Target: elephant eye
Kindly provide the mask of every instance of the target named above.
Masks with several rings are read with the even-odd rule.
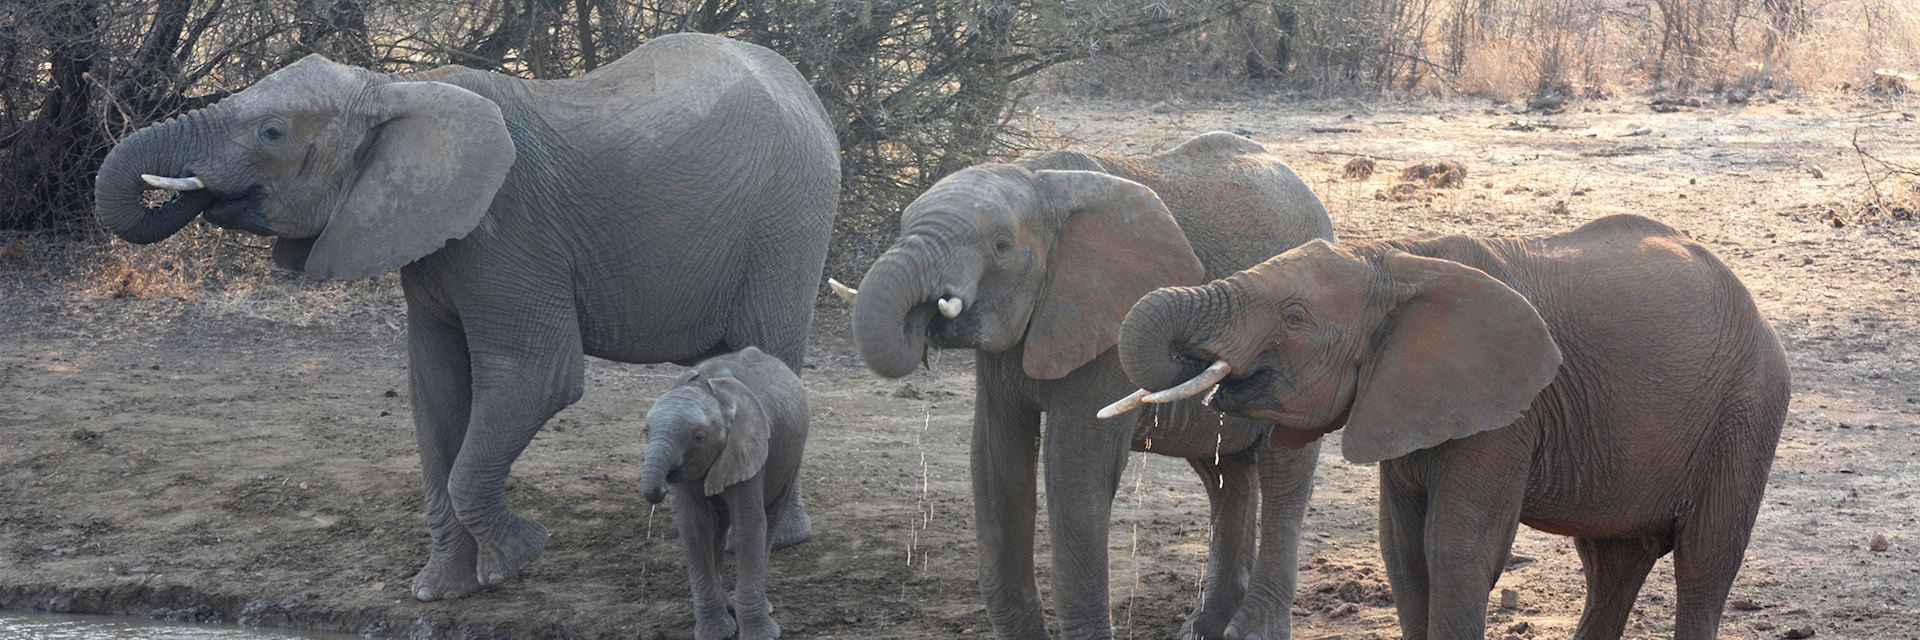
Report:
[[[261,126],[258,131],[259,137],[268,142],[275,142],[280,140],[285,137],[286,133],[283,125],[276,123],[269,123]]]
[[[1011,240],[1004,237],[996,239],[993,246],[996,253],[1004,254],[1013,248],[1013,244]]]
[[[1306,316],[1303,308],[1296,304],[1289,306],[1282,311],[1282,319],[1288,328],[1296,330],[1304,328],[1307,324]]]

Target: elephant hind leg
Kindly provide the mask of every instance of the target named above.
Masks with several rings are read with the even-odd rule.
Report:
[[[1575,544],[1585,572],[1587,589],[1586,605],[1574,635],[1575,640],[1615,639],[1622,636],[1638,594],[1650,569],[1672,547],[1668,540],[1644,538],[1621,539],[1577,538]]]
[[[769,541],[771,548],[776,550],[796,545],[807,540],[811,533],[811,523],[802,498],[799,480],[795,478],[785,496],[769,515]]]
[[[1784,394],[1771,407],[1731,402],[1724,405],[1710,431],[1719,436],[1702,458],[1708,461],[1701,474],[1706,478],[1687,511],[1678,518],[1674,539],[1676,594],[1676,640],[1712,639],[1716,636],[1726,600],[1741,565],[1763,496],[1785,410]]]

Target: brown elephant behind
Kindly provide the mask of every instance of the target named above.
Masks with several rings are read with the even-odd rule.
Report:
[[[1612,216],[1554,236],[1493,240],[1452,236],[1341,246],[1313,242],[1206,286],[1162,289],[1142,299],[1126,317],[1119,351],[1130,378],[1148,390],[1180,386],[1196,394],[1219,380],[1208,406],[1276,425],[1272,442],[1296,447],[1341,428],[1344,455],[1356,463],[1381,463],[1381,543],[1405,638],[1482,638],[1488,594],[1504,567],[1518,523],[1576,538],[1589,593],[1576,638],[1619,638],[1646,575],[1658,557],[1675,552],[1677,639],[1713,638],[1760,503],[1791,392],[1781,343],[1737,277],[1702,246],[1663,224],[1637,216]],[[1203,368],[1221,377],[1181,386]]]

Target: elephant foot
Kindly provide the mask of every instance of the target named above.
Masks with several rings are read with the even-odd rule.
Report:
[[[696,616],[694,637],[698,640],[728,640],[735,637],[738,626],[733,616],[729,610],[725,615],[718,615]]]
[[[1224,637],[1230,640],[1290,640],[1290,621],[1272,622],[1262,616],[1255,616],[1263,619],[1253,620],[1246,615],[1236,616],[1234,621],[1226,628]]]
[[[495,536],[481,543],[477,560],[477,574],[486,585],[496,586],[515,576],[541,554],[549,539],[549,533],[541,523],[509,513],[507,525],[494,530]]]
[[[1226,612],[1202,611],[1195,612],[1188,617],[1181,627],[1179,638],[1183,640],[1218,640],[1226,637],[1226,630],[1231,619],[1231,614]]]
[[[770,640],[777,639],[780,634],[780,629],[777,623],[768,615],[761,620],[751,622],[743,620],[739,622],[739,631],[738,636],[739,640]]]
[[[463,531],[456,534],[458,541],[445,545],[433,545],[427,562],[411,580],[411,589],[415,598],[421,601],[461,598],[478,590],[481,586],[474,571],[477,555],[477,547],[472,537]]]

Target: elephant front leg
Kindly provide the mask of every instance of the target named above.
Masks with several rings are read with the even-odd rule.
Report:
[[[1240,453],[1237,459],[1229,459],[1216,463],[1210,459],[1189,459],[1190,463],[1204,483],[1210,501],[1211,535],[1203,593],[1198,608],[1190,614],[1181,629],[1181,638],[1190,640],[1223,638],[1229,623],[1236,613],[1246,592],[1254,541],[1255,498],[1259,494],[1250,454]]]
[[[1298,574],[1298,550],[1302,523],[1310,499],[1320,446],[1317,441],[1301,449],[1259,448],[1257,470],[1260,481],[1259,535],[1258,552],[1247,593],[1226,632],[1226,637],[1241,640],[1288,640],[1291,630],[1291,610],[1297,592]]]
[[[458,520],[448,489],[449,472],[457,457],[468,426],[470,410],[470,372],[466,339],[458,328],[429,320],[426,311],[409,307],[409,386],[424,488],[426,513],[432,540],[426,565],[412,578],[411,591],[421,601],[461,598],[481,587],[476,575],[477,545],[471,534]]]
[[[767,509],[760,480],[756,478],[730,487],[725,493],[735,544],[734,550],[736,569],[733,603],[740,640],[765,640],[779,637],[779,628],[771,616],[772,607],[766,593],[769,549]]]
[[[1034,547],[1036,509],[1035,484],[1039,427],[1039,411],[1017,406],[983,380],[978,382],[970,470],[974,504],[975,535],[980,549],[978,555],[979,583],[996,638],[1047,639],[1044,612],[1035,580]]]
[[[1133,414],[1104,421],[1094,418],[1102,400],[1115,394],[1088,394],[1064,398],[1050,407],[1045,435],[1046,484],[1052,553],[1055,609],[1063,636],[1070,638],[1111,638],[1112,632],[1108,594],[1108,534],[1112,502],[1124,471],[1132,434]]]
[[[683,551],[683,562],[688,576],[695,622],[695,637],[700,640],[716,640],[734,637],[736,625],[721,579],[722,549],[727,532],[727,516],[693,483],[679,483],[672,487],[676,524]]]
[[[541,427],[554,414],[580,397],[583,385],[583,357],[576,329],[570,322],[562,326],[566,331],[527,333],[549,336],[538,344],[513,344],[505,348],[473,350],[474,404],[472,420],[448,481],[458,519],[474,535],[478,548],[475,571],[482,584],[499,585],[518,574],[543,551],[549,536],[545,526],[511,511],[505,497],[505,481],[511,466]]]

